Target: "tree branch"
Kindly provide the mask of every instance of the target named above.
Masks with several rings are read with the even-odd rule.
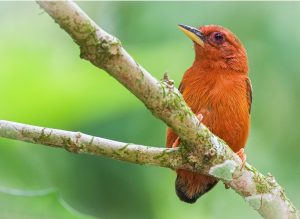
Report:
[[[54,147],[63,148],[72,153],[86,153],[98,156],[104,156],[119,160],[125,161],[138,164],[149,164],[173,169],[182,168],[187,168],[192,170],[192,167],[188,167],[182,163],[184,163],[178,149],[161,148],[138,145],[130,143],[125,143],[88,135],[78,132],[73,132],[62,130],[41,127],[7,121],[0,120],[0,137],[8,138],[36,144],[40,144]]]
[[[180,136],[182,144],[179,149],[164,149],[150,148],[145,146],[126,144],[89,136],[70,132],[55,130],[47,129],[1,121],[0,136],[10,138],[53,146],[64,147],[73,152],[87,152],[99,155],[103,155],[118,159],[136,163],[148,163],[174,169],[180,168],[211,175],[221,180],[232,188],[239,194],[256,210],[265,218],[299,218],[299,213],[285,195],[284,191],[278,184],[272,176],[264,176],[248,164],[241,170],[241,161],[222,140],[213,135],[196,117],[185,103],[180,93],[167,78],[161,81],[156,80],[129,55],[121,45],[120,41],[99,28],[74,2],[47,2],[42,1],[38,3],[73,39],[80,46],[81,58],[88,60],[96,66],[105,70],[139,98],[154,115],[163,121]],[[93,145],[90,143],[94,139]],[[110,146],[115,146],[114,150]],[[103,152],[103,148],[108,149]],[[135,155],[138,159],[134,160]]]

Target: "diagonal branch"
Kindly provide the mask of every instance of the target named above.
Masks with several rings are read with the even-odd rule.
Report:
[[[157,149],[144,146],[129,145],[125,147],[124,143],[119,143],[98,138],[93,144],[89,144],[93,138],[86,135],[63,131],[53,130],[51,135],[50,129],[46,129],[2,121],[0,128],[0,136],[10,138],[66,148],[74,152],[92,152],[100,155],[103,147],[109,151],[101,154],[117,159],[135,162],[129,153],[146,159],[137,159],[135,163],[148,163],[166,167],[187,169],[211,175],[221,180],[232,188],[239,194],[256,210],[265,218],[300,218],[297,210],[285,195],[284,190],[280,187],[272,176],[264,176],[248,164],[241,170],[241,161],[222,140],[213,135],[204,125],[200,124],[196,117],[185,103],[180,93],[167,78],[161,81],[156,80],[129,55],[121,45],[120,41],[99,28],[75,3],[69,1],[57,2],[47,2],[42,1],[38,3],[73,39],[80,47],[81,57],[88,60],[96,66],[105,70],[141,100],[154,115],[163,121],[180,136],[182,144],[179,149]],[[117,153],[107,146],[117,145]],[[59,135],[53,135],[61,133],[63,137],[59,139]],[[118,153],[122,149],[127,152]],[[80,143],[75,144],[77,139]]]
[[[119,40],[104,31],[93,22],[75,3],[67,1],[59,2],[40,1],[39,4],[73,39],[80,46],[80,56],[100,68],[105,70],[122,84],[144,103],[147,108],[157,117],[163,121],[170,127],[180,136],[183,147],[189,154],[192,150],[194,158],[189,161],[195,164],[195,169],[208,174],[211,165],[223,163],[226,160],[233,160],[236,166],[240,166],[241,161],[222,140],[213,135],[203,124],[200,124],[197,118],[186,104],[180,93],[166,77],[163,81],[159,81],[137,63],[125,50],[122,46]],[[213,147],[216,152],[209,160],[210,166],[197,165],[193,160],[197,160],[203,161],[205,153]],[[188,144],[188,147],[183,146]]]

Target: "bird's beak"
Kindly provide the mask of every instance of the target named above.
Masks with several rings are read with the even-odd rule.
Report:
[[[203,47],[204,47],[204,42],[205,38],[202,32],[197,29],[193,27],[181,24],[179,25],[178,25],[180,30],[184,32],[188,37],[196,43]]]

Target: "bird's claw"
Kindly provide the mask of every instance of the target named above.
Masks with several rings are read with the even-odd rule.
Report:
[[[180,143],[180,139],[178,136],[177,139],[175,141],[172,145],[173,149],[175,147],[178,147]]]
[[[203,119],[203,117],[202,113],[200,113],[195,116],[198,118],[198,119],[200,123]]]

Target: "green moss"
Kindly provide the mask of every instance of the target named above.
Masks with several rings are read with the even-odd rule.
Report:
[[[104,62],[110,59],[112,55],[118,55],[121,44],[119,40],[113,37],[109,37],[105,38],[106,37],[99,38],[97,34],[97,30],[95,26],[89,21],[78,23],[74,20],[72,25],[69,21],[64,21],[64,25],[63,28],[67,30],[72,36],[75,41],[80,47],[80,57],[84,59],[88,60],[99,66]]]
[[[161,81],[158,82],[162,91],[163,97],[164,99],[167,95],[166,94],[165,86],[163,82]],[[159,98],[160,98],[160,97],[159,96]]]
[[[158,155],[153,157],[153,159],[158,160],[156,159],[160,159],[165,156],[166,152],[167,151],[163,150],[162,153],[158,154]]]
[[[80,147],[79,147],[74,143],[70,137],[61,137],[61,139],[63,143],[64,148],[68,151],[70,152],[77,153],[80,151]]]
[[[113,150],[112,152],[112,156],[117,158],[122,157],[121,155],[123,154],[121,153],[117,150]]]
[[[256,189],[257,193],[262,194],[269,193],[272,188],[270,184],[260,176],[260,175],[255,169],[253,179],[256,185]]]
[[[45,143],[49,142],[49,138],[50,138],[52,134],[52,130],[47,134],[45,134],[45,129],[47,128],[43,128],[39,137],[35,138],[33,138],[34,142],[39,143],[43,143],[41,142]]]
[[[105,149],[101,148],[97,148],[95,151],[95,154],[100,155],[105,155],[107,153]]]
[[[262,194],[268,191],[269,189],[268,185],[267,185],[263,183],[257,183],[256,185],[256,189],[258,193]]]

